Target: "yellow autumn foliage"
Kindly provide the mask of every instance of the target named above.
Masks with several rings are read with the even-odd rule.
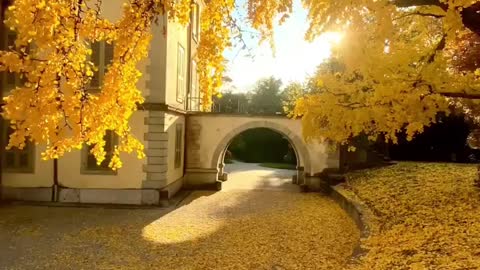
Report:
[[[432,163],[400,163],[396,165],[384,168],[359,171],[348,174],[347,189],[353,192],[360,201],[364,203],[373,214],[372,218],[367,219],[370,230],[370,236],[361,243],[367,251],[366,255],[350,269],[475,269],[480,269],[480,197],[478,191],[474,186],[474,181],[476,177],[476,169],[475,165]]]
[[[462,102],[462,99],[480,99],[480,80],[474,70],[458,70],[453,62],[458,58],[453,52],[458,52],[459,40],[466,34],[473,34],[462,22],[462,11],[472,6],[476,1],[370,1],[323,1],[320,9],[313,8],[319,1],[311,1],[309,18],[315,21],[307,34],[308,38],[314,37],[327,29],[344,31],[344,38],[334,50],[334,59],[342,65],[336,72],[328,72],[320,67],[317,73],[311,78],[312,82],[322,86],[319,90],[298,100],[296,107],[292,114],[303,119],[304,135],[306,139],[329,139],[346,145],[350,139],[361,134],[367,134],[373,142],[379,137],[383,137],[387,140],[396,143],[398,132],[405,131],[409,140],[436,121],[436,117],[439,112],[449,113],[452,102]]]
[[[137,68],[138,62],[147,55],[151,33],[150,28],[157,18],[164,15],[184,25],[189,23],[192,4],[191,0],[141,0],[125,1],[122,18],[117,21],[110,21],[102,17],[102,0],[75,1],[71,0],[16,0],[8,7],[5,24],[18,34],[15,45],[0,52],[0,71],[16,73],[23,78],[23,83],[4,98],[2,117],[9,121],[14,132],[11,136],[8,147],[24,147],[27,140],[48,146],[42,156],[46,159],[62,157],[66,152],[82,148],[84,144],[92,145],[92,153],[100,164],[105,159],[104,138],[107,131],[112,131],[120,138],[109,166],[117,170],[122,164],[119,156],[121,152],[136,152],[140,159],[144,156],[142,143],[132,135],[128,121],[144,98],[135,86],[141,74]],[[198,52],[198,68],[204,110],[210,107],[212,97],[221,86],[225,65],[224,50],[231,45],[231,30],[235,25],[232,15],[236,1],[230,0],[208,1],[203,11],[201,25],[202,36]],[[90,44],[100,41],[115,44],[114,56],[99,93],[91,92],[88,86],[97,68],[88,60],[91,53]],[[250,15],[255,28],[271,29],[275,10],[285,13],[291,9],[291,3],[266,5],[261,0]],[[257,14],[265,17],[259,22]],[[272,33],[264,30],[266,38]]]
[[[105,157],[103,137],[109,129],[120,138],[110,165],[114,169],[121,167],[120,152],[137,152],[138,157],[143,157],[143,145],[131,133],[128,121],[143,99],[135,84],[141,75],[136,66],[147,54],[151,36],[150,26],[162,15],[186,25],[190,22],[191,0],[139,0],[125,1],[122,18],[117,21],[109,21],[102,17],[101,0],[15,0],[8,9],[6,24],[19,35],[14,47],[0,53],[0,71],[17,72],[25,82],[4,99],[3,117],[11,122],[14,131],[8,147],[23,147],[26,140],[47,145],[44,158],[56,158],[85,144],[94,146],[92,152],[100,163]],[[337,49],[336,55],[346,66],[339,74],[317,74],[316,78],[324,87],[325,91],[300,99],[293,115],[302,117],[306,139],[326,138],[344,143],[350,138],[364,132],[373,139],[381,134],[394,141],[399,130],[405,128],[410,137],[422,131],[423,127],[432,123],[437,112],[447,110],[450,101],[444,97],[469,96],[479,90],[478,74],[473,71],[456,72],[450,67],[452,55],[447,53],[467,31],[466,20],[462,21],[462,12],[469,11],[476,2],[472,0],[411,1],[371,0],[301,0],[308,13],[309,28],[304,37],[310,41],[325,31],[345,31],[345,39]],[[226,62],[222,52],[231,45],[232,31],[238,29],[232,12],[237,8],[234,0],[209,0],[201,17],[201,39],[197,57],[200,85],[204,110],[208,110],[212,96],[221,88]],[[252,27],[260,32],[262,41],[272,41],[274,25],[283,22],[292,12],[293,0],[249,0],[246,5],[248,21]],[[100,41],[115,43],[114,57],[99,93],[91,93],[87,87],[96,68],[88,59],[90,43]]]

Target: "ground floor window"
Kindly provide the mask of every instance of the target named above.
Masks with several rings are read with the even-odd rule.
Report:
[[[93,146],[87,146],[83,147],[82,152],[82,173],[87,174],[113,174],[117,173],[108,166],[112,158],[115,147],[118,143],[118,136],[112,131],[107,131],[105,137],[104,135],[105,145],[106,157],[102,163],[98,166],[96,158],[91,153]]]
[[[2,137],[1,154],[2,168],[4,172],[17,173],[34,173],[35,152],[35,148],[32,142],[27,141],[24,147],[21,149],[14,147],[8,150],[4,149],[8,143],[10,135],[13,133],[13,129],[8,125],[4,125]]]
[[[182,159],[182,151],[183,131],[183,125],[181,124],[177,124],[176,126],[176,130],[175,149],[175,168],[179,168],[181,167]]]

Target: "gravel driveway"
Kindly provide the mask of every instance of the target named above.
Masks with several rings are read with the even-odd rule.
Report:
[[[228,181],[224,182],[222,186],[222,191],[239,190],[261,190],[284,191],[288,191],[299,192],[300,190],[299,186],[292,184],[292,176],[297,172],[292,170],[277,169],[261,167],[260,164],[236,162],[231,164],[226,164],[225,170],[228,174]]]
[[[359,233],[354,224],[344,212],[331,200],[318,194],[294,192],[285,184],[283,189],[274,180],[256,185],[261,187],[268,183],[267,188],[248,189],[231,187],[223,192],[194,192],[177,207],[166,209],[120,209],[13,206],[0,206],[0,269],[186,269],[342,269],[359,238]],[[241,173],[231,178],[241,180]],[[255,181],[245,179],[250,183]]]

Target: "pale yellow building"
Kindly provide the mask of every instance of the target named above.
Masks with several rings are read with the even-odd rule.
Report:
[[[194,58],[201,35],[199,29],[199,20],[203,4],[202,0],[192,0],[193,8],[191,15],[191,24],[184,26],[163,17],[152,28],[153,38],[148,56],[139,66],[143,75],[138,84],[146,99],[145,105],[131,118],[131,124],[134,135],[144,143],[147,158],[140,160],[133,155],[122,155],[123,167],[117,172],[113,172],[105,166],[97,166],[87,148],[67,154],[58,161],[58,166],[54,166],[54,162],[41,160],[42,147],[31,145],[20,151],[16,150],[5,151],[4,146],[9,133],[4,122],[2,133],[2,152],[1,195],[4,200],[52,201],[80,203],[160,204],[166,201],[182,187],[184,176],[186,111],[200,110],[200,96],[195,62]],[[94,52],[92,56],[99,67],[99,72],[92,81],[92,85],[100,85],[105,67],[112,54],[113,46],[103,43],[92,45]],[[113,21],[120,19],[122,1],[103,1],[103,16]],[[18,78],[4,72],[1,76],[1,87],[4,97],[18,82]],[[1,47],[5,48],[15,40],[15,34],[2,26],[1,33]],[[107,140],[107,148],[116,142],[110,136]],[[58,179],[59,187],[54,187],[54,176]]]
[[[142,91],[146,101],[130,120],[133,133],[145,145],[146,159],[138,159],[133,155],[124,154],[121,158],[124,166],[115,173],[107,167],[108,159],[99,167],[87,148],[67,154],[56,162],[41,160],[42,146],[29,145],[22,150],[4,150],[9,131],[5,123],[0,124],[1,146],[0,194],[4,200],[50,201],[68,203],[136,204],[157,205],[168,204],[170,198],[182,188],[197,189],[221,189],[222,181],[228,180],[223,163],[226,150],[234,137],[249,129],[268,128],[282,134],[294,146],[297,157],[297,173],[292,181],[308,190],[321,190],[324,184],[322,177],[325,168],[339,168],[339,153],[330,151],[326,142],[305,143],[302,138],[301,119],[288,119],[283,116],[226,115],[200,113],[200,94],[195,59],[197,47],[201,37],[199,23],[203,0],[192,0],[191,23],[185,27],[162,16],[151,30],[153,35],[148,57],[138,65],[143,75],[137,86]],[[92,81],[90,91],[95,91],[101,85],[105,70],[113,55],[114,45],[94,43],[92,59],[99,68]],[[103,1],[103,16],[113,21],[119,20],[121,14],[122,0]],[[2,73],[0,86],[4,97],[13,88],[20,83],[19,78],[8,73]],[[0,47],[7,48],[15,39],[15,34],[2,27],[0,31]],[[106,134],[106,151],[110,153],[116,141],[112,134]]]

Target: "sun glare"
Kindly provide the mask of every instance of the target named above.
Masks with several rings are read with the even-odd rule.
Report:
[[[326,32],[319,37],[322,38],[328,42],[333,45],[339,44],[343,39],[344,37],[344,33],[342,32]]]

